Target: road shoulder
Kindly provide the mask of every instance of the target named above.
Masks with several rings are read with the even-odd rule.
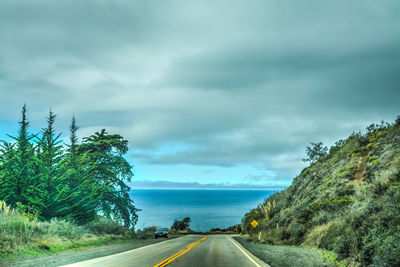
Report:
[[[248,242],[245,238],[236,236],[234,239],[255,256],[272,267],[285,267],[300,266],[309,267],[332,266],[336,266],[329,263],[324,262],[322,258],[316,253],[299,247],[283,246],[279,246],[263,244],[252,242]]]
[[[233,236],[230,236],[228,237],[241,252],[252,262],[253,262],[255,266],[260,267],[271,267],[267,263],[257,257],[240,244]]]

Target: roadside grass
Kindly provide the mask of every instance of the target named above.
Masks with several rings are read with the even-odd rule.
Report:
[[[319,254],[324,260],[324,261],[329,262],[335,265],[342,267],[344,267],[348,265],[345,261],[339,261],[338,258],[338,254],[332,251],[329,251],[324,249],[314,248],[315,247],[307,248],[306,246],[306,249],[313,251]]]
[[[0,266],[5,266],[9,267],[14,266],[22,267],[41,266],[57,266],[70,264],[91,259],[115,254],[127,251],[149,245],[165,241],[166,239],[161,238],[159,239],[143,239],[111,240],[107,243],[101,243],[85,244],[80,247],[73,247],[57,250],[40,250],[29,251],[29,250],[13,254],[8,257],[1,260],[0,262]],[[173,235],[170,239],[177,237]]]
[[[83,246],[87,244],[92,244],[108,242],[111,240],[137,238],[136,233],[132,230],[121,226],[117,227],[115,222],[109,220],[99,219],[102,227],[94,230],[91,225],[81,226],[69,221],[54,219],[48,222],[46,221],[40,222],[35,219],[33,220],[15,210],[7,209],[0,212],[0,255],[11,254],[27,250],[47,250],[51,251],[63,249],[75,246]],[[93,222],[94,225],[99,222]]]
[[[76,251],[83,250],[89,247],[91,247],[117,243],[132,241],[137,240],[132,238],[123,238],[119,239],[114,236],[107,236],[105,235],[92,240],[79,240],[74,242],[58,245],[54,245],[46,244],[41,247],[36,248],[17,251],[13,253],[0,253],[0,266],[8,262],[12,262],[14,261],[28,259],[33,257],[37,257],[55,254],[67,251]]]
[[[5,262],[44,255],[54,254],[70,250],[82,250],[89,247],[120,242],[148,239],[154,239],[154,227],[150,227],[136,232],[132,229],[121,226],[118,222],[100,217],[94,221],[86,225],[78,225],[72,221],[53,219],[50,221],[39,221],[36,215],[24,213],[9,207],[4,201],[0,201],[0,265],[4,265]]]
[[[240,244],[253,254],[268,264],[273,267],[283,267],[302,266],[306,267],[335,266],[335,264],[329,262],[325,262],[319,254],[315,252],[298,247],[286,246],[280,246],[263,244],[252,242],[248,242],[246,238],[240,237],[234,237]]]

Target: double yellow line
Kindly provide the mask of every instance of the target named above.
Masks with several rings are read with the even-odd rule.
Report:
[[[191,249],[192,248],[201,242],[205,240],[208,236],[208,235],[201,239],[191,244],[184,249],[175,254],[159,263],[153,267],[163,267],[165,266],[177,258],[181,256]]]

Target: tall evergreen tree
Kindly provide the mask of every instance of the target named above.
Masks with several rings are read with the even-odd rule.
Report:
[[[18,200],[15,196],[14,191],[15,193],[15,182],[17,175],[16,156],[16,150],[14,144],[6,142],[2,142],[0,149],[0,200],[6,201],[6,203],[15,204]]]
[[[46,219],[49,219],[53,217],[57,217],[59,212],[61,200],[61,192],[62,188],[60,173],[61,162],[63,151],[60,139],[60,134],[56,135],[54,128],[54,123],[56,116],[51,110],[47,121],[48,123],[47,128],[42,129],[42,135],[37,144],[38,146],[37,155],[38,173],[37,173],[39,182],[37,200],[35,204],[39,206],[41,216]]]
[[[24,105],[22,109],[22,118],[19,122],[18,136],[15,137],[10,135],[9,136],[17,142],[13,144],[7,143],[3,143],[3,149],[4,157],[7,158],[7,163],[2,168],[6,171],[7,175],[3,178],[7,181],[7,186],[3,186],[0,190],[4,190],[8,196],[4,197],[10,205],[15,206],[17,201],[25,205],[29,204],[29,189],[32,185],[34,175],[33,171],[34,157],[34,148],[30,140],[35,136],[28,133],[29,122],[27,121],[26,114],[26,105]],[[13,157],[9,157],[12,153]]]
[[[29,197],[28,192],[32,182],[34,173],[33,172],[33,166],[34,148],[31,141],[34,136],[28,133],[29,122],[27,121],[26,114],[26,105],[24,105],[22,109],[22,118],[19,123],[20,127],[18,131],[18,137],[11,137],[16,140],[17,144],[16,159],[17,170],[15,193],[16,197],[18,201],[25,205],[29,203]]]
[[[97,212],[96,206],[98,201],[95,195],[95,188],[92,177],[93,175],[93,166],[87,153],[80,153],[78,149],[79,147],[77,133],[79,128],[76,124],[75,116],[74,118],[73,116],[70,128],[70,145],[67,145],[68,147],[62,166],[63,182],[62,198],[63,204],[63,208],[60,215],[72,218],[79,223],[85,223],[94,219]]]

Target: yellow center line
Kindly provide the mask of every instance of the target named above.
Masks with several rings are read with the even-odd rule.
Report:
[[[191,244],[182,250],[168,258],[162,261],[153,267],[163,267],[165,266],[177,258],[183,255],[184,254],[192,248],[201,242],[205,240],[208,236],[208,235],[201,239]]]

